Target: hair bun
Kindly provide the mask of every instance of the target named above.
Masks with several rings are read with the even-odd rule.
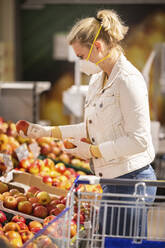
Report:
[[[111,10],[99,10],[97,14],[97,19],[102,21],[101,22],[101,23],[104,30],[109,36],[110,41],[113,42],[118,42],[124,39],[125,36],[128,30],[128,27],[123,24],[120,18],[116,13],[115,11]]]

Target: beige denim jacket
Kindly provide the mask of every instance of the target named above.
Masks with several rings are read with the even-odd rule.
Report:
[[[114,178],[128,173],[141,168],[152,162],[154,158],[155,154],[152,142],[150,126],[150,122],[148,98],[148,94],[146,84],[140,72],[128,61],[124,55],[121,55],[117,62],[116,62],[105,86],[102,89],[104,74],[105,73],[101,72],[92,76],[89,85],[88,93],[86,97],[85,106],[85,113],[84,122],[76,125],[68,126],[69,137],[72,137],[80,139],[87,136],[87,130],[92,144],[98,145],[102,155],[102,158],[97,159],[93,158],[93,163],[96,176],[97,175],[106,178]],[[67,137],[68,133],[64,133],[63,136]]]

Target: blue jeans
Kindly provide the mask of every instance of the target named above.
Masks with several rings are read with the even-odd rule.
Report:
[[[131,197],[127,196],[123,197],[117,194],[123,194],[121,195],[128,194],[133,195],[135,191],[135,186],[126,186],[120,185],[122,186],[112,185],[102,185],[103,193],[104,193],[102,199],[101,206],[99,212],[99,233],[105,232],[108,235],[119,235],[124,237],[141,236],[145,236],[147,229],[147,207],[140,208],[136,207],[137,199],[136,197]],[[134,179],[141,180],[139,179],[157,180],[153,169],[151,165],[148,166],[122,176],[118,177],[118,179]],[[147,195],[152,196],[151,198],[145,198],[145,202],[153,202],[156,194],[156,187],[147,186],[146,191]],[[138,194],[143,194],[144,188],[142,187],[138,187]],[[111,196],[106,196],[105,193],[113,193],[115,197]],[[105,221],[105,229],[103,229],[103,221]],[[107,200],[106,204],[103,202]]]

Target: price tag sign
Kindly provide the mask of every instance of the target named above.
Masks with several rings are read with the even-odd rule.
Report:
[[[13,163],[10,155],[6,154],[3,154],[4,164],[5,164],[7,168],[6,172],[7,172],[13,169]]]
[[[5,175],[1,177],[1,181],[5,183],[8,183],[13,180],[13,171],[12,170],[10,171],[6,174],[5,172]]]
[[[29,154],[29,152],[26,144],[22,144],[24,145],[19,146],[15,151],[17,155],[19,161],[23,160],[24,159],[28,158]]]
[[[30,143],[29,148],[33,154],[35,160],[38,156],[39,156],[41,148],[39,146],[36,142],[31,144]]]
[[[12,171],[13,167],[13,164],[11,156],[12,155],[0,153],[0,162],[3,163],[6,168],[5,173],[4,171],[2,178],[1,176],[1,180],[2,180],[6,181],[4,180],[10,181],[9,175],[10,173],[8,172]]]

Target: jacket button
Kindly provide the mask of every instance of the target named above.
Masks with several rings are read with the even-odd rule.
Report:
[[[92,136],[92,139],[91,139],[94,144],[95,140]]]
[[[100,103],[99,107],[102,108],[103,107],[103,103]]]
[[[103,89],[102,92],[103,94],[105,91],[105,89]]]
[[[92,120],[89,120],[90,125],[92,122]]]
[[[100,172],[99,171],[99,176],[102,177],[104,175]]]

